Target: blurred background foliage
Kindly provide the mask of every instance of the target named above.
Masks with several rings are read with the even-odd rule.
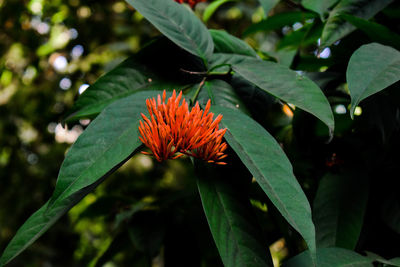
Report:
[[[0,252],[4,249],[20,225],[51,196],[65,153],[90,121],[82,120],[77,124],[63,127],[61,120],[79,94],[103,74],[137,51],[159,33],[124,1],[88,0],[0,0]],[[360,30],[321,51],[317,49],[323,23],[319,15],[306,10],[296,1],[282,1],[267,14],[276,19],[270,28],[260,30],[251,26],[257,25],[267,16],[256,0],[242,1],[226,1],[207,21],[208,28],[223,29],[243,39],[258,51],[259,56],[303,71],[321,86],[331,103],[335,114],[336,128],[335,137],[329,145],[325,144],[328,134],[324,126],[309,115],[273,99],[266,94],[245,87],[241,93],[251,104],[250,111],[282,144],[293,164],[296,176],[303,186],[312,204],[319,180],[327,173],[342,174],[351,168],[360,174],[364,163],[374,157],[375,162],[386,167],[381,173],[372,165],[368,176],[383,177],[387,186],[394,185],[389,173],[396,169],[399,126],[398,119],[393,119],[400,105],[391,96],[400,94],[394,90],[398,84],[377,95],[372,102],[367,100],[356,111],[357,118],[352,122],[348,114],[349,97],[345,82],[345,70],[350,56],[355,49],[371,39]],[[133,266],[179,266],[185,262],[191,262],[193,266],[222,266],[202,210],[188,159],[158,163],[149,157],[139,154],[134,157],[76,206],[41,238],[8,266]],[[286,230],[287,226],[254,182],[250,189],[251,201],[260,220],[266,222],[262,226],[276,264],[285,257],[295,255],[306,247],[295,232]],[[383,250],[378,247],[386,237],[400,245],[397,226],[373,217],[373,212],[367,212],[368,223],[364,225],[363,233],[378,226],[384,235],[362,235],[357,251],[371,250],[387,257],[395,256],[396,247]],[[399,4],[394,3],[375,17],[374,21],[384,25],[394,32],[399,32]],[[372,179],[371,186],[375,191],[373,199],[379,199],[386,187]],[[391,209],[387,198],[381,201],[371,202],[374,210]],[[195,11],[201,18],[209,2],[197,4]],[[239,161],[230,153],[231,161],[237,164],[236,173],[245,170]],[[391,193],[392,203],[398,203],[396,195]],[[285,12],[293,12],[286,16],[272,16]],[[367,106],[370,112],[364,112],[362,106]],[[360,157],[354,156],[355,152],[362,153]],[[246,171],[243,176],[252,178]],[[286,237],[281,233],[292,233]]]

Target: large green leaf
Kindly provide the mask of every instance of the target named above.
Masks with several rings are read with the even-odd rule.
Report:
[[[264,11],[265,15],[265,17],[267,17],[270,10],[276,6],[280,0],[258,0],[260,3]]]
[[[209,30],[213,39],[214,43],[214,51],[217,53],[228,53],[244,55],[257,57],[257,54],[247,43],[240,39],[232,35],[223,30]]]
[[[329,46],[338,40],[342,38],[357,28],[348,22],[339,16],[344,13],[356,16],[364,19],[368,19],[372,17],[388,5],[393,0],[341,0],[334,8],[330,13],[322,34],[321,39],[321,47]]]
[[[189,10],[184,6],[173,1],[157,0],[125,0],[131,5],[156,27],[163,34],[179,46],[191,53],[205,60],[211,57],[213,50],[213,43],[210,34],[204,24]]]
[[[231,179],[221,179],[221,174],[217,175],[215,171],[210,167],[202,164],[196,167],[196,172],[198,177],[197,182],[200,195],[203,206],[212,234],[220,255],[225,266],[229,267],[234,266],[262,267],[267,266],[273,266],[271,257],[268,250],[267,244],[263,243],[261,230],[254,219],[256,217],[251,212],[251,206],[249,200],[243,196],[243,191],[231,184],[234,177],[228,177]]]
[[[316,196],[314,201],[313,216],[316,229],[317,247],[340,247],[350,249],[354,249],[357,243],[363,223],[368,197],[368,183],[363,179],[357,179],[358,175],[332,175],[328,174],[321,179]]]
[[[155,96],[156,92],[152,91],[148,91],[135,94],[122,99],[115,102],[105,109],[89,126],[70,149],[61,167],[53,196],[51,198],[49,205],[50,208],[65,198],[81,189],[91,184],[111,170],[115,166],[134,151],[141,143],[138,138],[138,125],[141,118],[140,113],[146,111],[145,102],[146,98]]]
[[[198,82],[180,69],[194,71],[205,71],[203,63],[196,57],[177,46],[165,37],[161,37],[154,40],[141,49],[140,52],[129,58],[112,70],[101,77],[82,94],[75,103],[66,120],[67,122],[87,117],[92,118],[102,111],[107,106],[116,100],[137,92],[147,90],[158,90],[165,89],[167,90],[183,88],[188,84]]]
[[[309,203],[301,187],[295,177],[290,163],[277,141],[261,126],[249,117],[239,111],[223,107],[215,106],[211,110],[216,114],[222,114],[223,116],[221,123],[221,128],[227,128],[225,138],[229,144],[252,174],[260,186],[285,219],[287,220],[292,227],[302,235],[311,251],[314,259],[316,249],[315,240],[315,231],[311,216],[311,211]]]
[[[369,267],[373,267],[372,260],[366,257],[360,255],[352,251],[341,248],[333,248],[326,248],[318,249],[317,252],[318,267]],[[308,250],[284,262],[283,267],[302,267],[311,265],[309,258],[309,252]]]
[[[263,90],[287,102],[291,103],[304,110],[314,115],[322,121],[333,131],[334,127],[334,121],[333,114],[328,101],[318,86],[308,78],[289,69],[289,68],[273,62],[264,61],[244,56],[235,55],[215,54],[215,60],[212,64],[220,64],[221,62],[230,63],[234,71],[245,79],[253,83]]]
[[[288,25],[292,25],[297,22],[304,22],[305,20],[317,17],[317,15],[313,13],[308,13],[297,11],[292,11],[290,12],[280,13],[273,16],[267,18],[267,19],[260,22],[252,25],[244,31],[243,36],[245,36],[259,31],[263,31],[265,32],[274,30],[279,29],[283,27]]]
[[[351,97],[351,114],[352,118],[356,107],[362,100],[382,90],[400,80],[400,52],[393,48],[375,43],[364,45],[357,49],[350,58],[346,74],[347,81]]]
[[[304,7],[317,13],[323,18],[328,11],[328,9],[335,5],[339,0],[302,0],[301,3]]]
[[[365,33],[372,41],[380,43],[386,45],[391,46],[397,49],[400,49],[400,35],[392,31],[386,27],[380,24],[350,15],[346,14],[341,14],[340,17],[341,17]]]
[[[108,175],[121,165],[141,144],[138,138],[138,125],[141,118],[140,113],[146,111],[145,102],[146,99],[155,95],[161,92],[141,92],[119,100],[107,107],[88,127],[82,134],[70,149],[61,167],[54,194],[50,200],[27,220],[17,233],[4,252],[0,260],[0,265],[6,263],[19,254],[38,238],[66,212],[88,193],[92,190]]]

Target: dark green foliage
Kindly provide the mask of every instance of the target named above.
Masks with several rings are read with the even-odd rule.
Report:
[[[217,1],[199,4],[194,11],[171,0],[128,0],[97,9],[92,15],[89,3],[57,3],[44,7],[31,0],[28,12],[14,1],[0,1],[0,15],[9,12],[22,15],[19,21],[9,16],[0,16],[0,38],[7,37],[0,47],[4,55],[0,59],[0,133],[0,182],[0,214],[4,249],[0,259],[0,267],[7,264],[39,266],[47,256],[53,266],[102,266],[108,263],[120,266],[272,266],[277,262],[287,266],[399,266],[400,232],[400,205],[397,182],[399,172],[400,96],[399,3],[392,1],[338,0],[312,1]],[[146,99],[174,90],[181,92],[191,108],[198,102],[203,109],[210,99],[212,114],[224,116],[218,127],[227,129],[223,140],[228,144],[226,166],[213,165],[187,155],[177,160],[158,161],[137,152],[147,150],[140,141],[138,128],[142,113],[147,115]],[[93,47],[115,38],[126,38],[109,46],[114,56],[73,57],[73,48],[53,40],[63,32],[73,35],[73,26],[78,28],[82,44]],[[59,132],[62,124],[51,130],[49,121],[62,121],[83,131],[64,156],[66,146],[52,144],[53,136],[46,130]],[[105,31],[119,34],[86,36],[82,20],[90,17]],[[78,86],[62,94],[48,90],[56,85],[67,91],[76,80],[81,84],[87,80],[92,84],[73,102]],[[69,240],[61,252],[50,249],[61,233]],[[36,200],[27,204],[25,199],[12,219],[13,210],[5,206],[36,195]],[[117,18],[127,23],[110,26],[107,8],[118,14]],[[36,37],[44,29],[34,28],[41,23],[52,27],[49,37]],[[70,61],[64,69],[53,62],[62,56]],[[105,62],[110,62],[104,75],[95,70]],[[35,183],[46,178],[41,189],[28,180],[35,176]],[[43,108],[47,100],[56,109],[55,113]],[[24,158],[33,166],[18,168]],[[69,11],[78,14],[77,22],[68,17]],[[54,225],[53,232],[34,242]],[[55,185],[53,194],[49,194],[52,181]],[[26,35],[18,33],[19,28],[28,31]],[[38,210],[28,218],[24,213]],[[30,246],[29,252],[17,256]],[[36,86],[37,92],[28,91]]]

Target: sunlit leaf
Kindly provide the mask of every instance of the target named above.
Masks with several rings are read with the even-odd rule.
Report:
[[[235,266],[247,266],[251,267],[262,266],[273,266],[271,258],[266,246],[262,241],[261,237],[262,235],[261,230],[254,219],[254,214],[251,213],[251,206],[249,200],[245,198],[242,191],[232,185],[232,181],[226,179],[222,180],[220,175],[216,174],[211,167],[202,165],[197,167],[197,183],[204,210],[215,242],[224,265],[228,267]],[[234,178],[229,176],[230,180]]]
[[[148,0],[125,0],[131,5],[156,27],[161,32],[179,46],[191,53],[205,60],[209,59],[211,57],[213,50],[213,44],[212,39],[205,25],[189,10],[184,6],[172,1]]]
[[[262,127],[256,122],[241,112],[227,108],[215,106],[210,109],[217,114],[222,114],[223,118],[221,124],[221,128],[227,128],[225,138],[229,144],[252,174],[260,186],[288,223],[302,235],[313,254],[314,259],[316,249],[315,240],[315,232],[314,225],[311,218],[311,211],[309,203],[303,191],[295,177],[290,163],[277,141]]]
[[[347,69],[346,76],[351,97],[351,112],[350,114],[353,118],[354,111],[358,104],[364,99],[382,90],[400,80],[400,52],[393,48],[375,43],[364,45],[355,51],[351,57]]]
[[[321,38],[321,47],[329,46],[338,40],[342,38],[356,29],[356,27],[349,23],[344,19],[339,16],[344,13],[365,19],[368,19],[372,17],[393,1],[391,0],[341,0],[333,9],[330,13],[327,21],[324,28]]]
[[[219,7],[224,4],[228,2],[233,2],[238,0],[217,0],[208,5],[203,14],[203,19],[206,23],[207,22]]]

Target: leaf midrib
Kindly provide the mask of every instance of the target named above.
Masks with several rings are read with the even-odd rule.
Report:
[[[132,127],[137,125],[137,123],[135,123],[135,124],[128,128],[120,135],[115,140],[115,142],[113,142],[108,146],[106,150],[104,150],[102,154],[101,152],[98,157],[94,160],[92,164],[91,164],[75,179],[58,195],[56,199],[54,199],[52,203],[49,203],[49,205],[46,210],[45,213],[47,213],[49,209],[53,208],[53,207],[57,202],[60,198],[61,200],[63,196],[82,176],[84,176],[88,170],[89,169],[96,163],[98,159],[102,158],[106,153],[107,152],[114,147],[117,142],[123,137],[130,132],[131,129],[136,127]]]
[[[173,20],[164,13],[163,12],[162,10],[159,10],[159,12],[152,12],[156,14],[156,15],[160,14],[174,25],[176,26],[176,27],[183,35],[189,42],[198,54],[200,57],[205,58],[205,55],[204,55],[199,47],[189,36],[183,28]],[[156,9],[150,8],[154,11]]]
[[[277,195],[275,191],[270,184],[264,175],[262,175],[262,174],[258,167],[255,167],[257,174],[265,178],[266,184],[271,191],[276,197],[276,199],[284,210],[287,215],[287,219],[289,219],[293,227],[295,227],[298,232],[299,230],[299,229],[298,225],[294,222],[292,217],[286,208],[286,207]],[[245,152],[246,151],[242,145],[238,142],[235,139],[231,133],[229,128],[224,124],[222,123],[228,129],[226,133],[228,137],[229,135],[235,142],[238,147],[244,152],[243,155],[253,166],[257,166],[255,163]]]
[[[224,211],[225,216],[227,221],[228,221],[229,227],[230,228],[232,233],[235,233],[233,229],[233,224],[232,226],[231,220],[229,220],[230,217],[227,212],[227,209],[224,202],[223,203],[222,197],[219,191],[214,185],[214,187],[215,191],[217,195],[218,199],[219,200]],[[239,258],[243,259],[243,253],[241,249],[240,250],[239,242],[237,239],[235,234],[233,234],[233,238],[235,242],[236,247],[239,252],[238,252],[242,257]]]

